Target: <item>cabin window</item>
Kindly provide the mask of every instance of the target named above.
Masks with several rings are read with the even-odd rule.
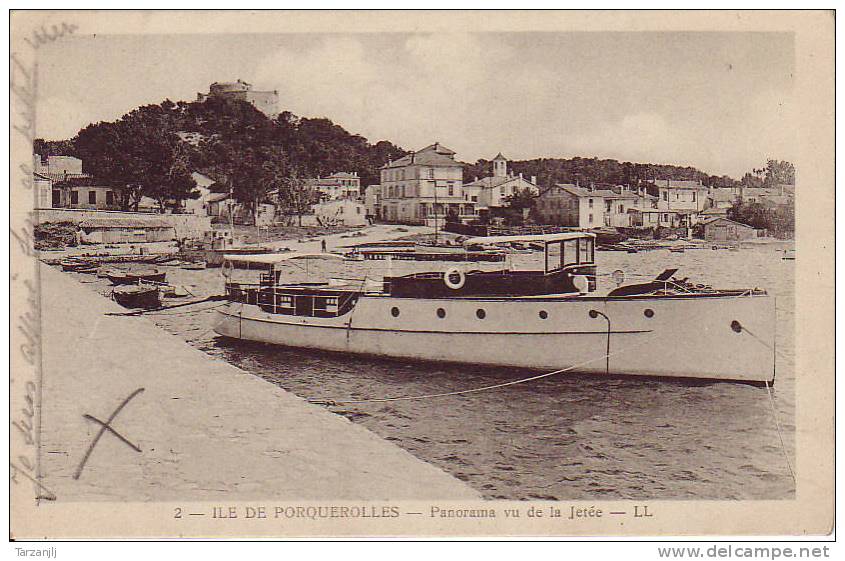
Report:
[[[593,263],[593,240],[590,238],[578,238],[578,262],[582,264],[585,263]]]
[[[477,309],[476,314],[477,318],[480,319],[485,319],[486,315],[486,313],[484,309]]]
[[[573,239],[571,240],[565,240],[563,244],[563,253],[561,263],[565,266],[569,265],[576,264],[578,259],[577,248],[578,239]]]
[[[562,244],[559,242],[551,242],[546,244],[546,272],[552,271],[558,269],[563,266],[564,262],[563,261]]]
[[[391,314],[393,317],[397,317],[400,315],[400,311],[398,307],[392,307],[391,310]]]
[[[644,312],[644,316],[647,318],[652,318],[654,315],[654,311],[651,309],[645,309]]]
[[[544,320],[548,318],[548,314],[547,311],[543,310],[541,310],[538,315],[540,319],[544,319]]]
[[[446,313],[445,309],[442,308],[438,308],[436,312],[437,317],[441,319],[442,319],[446,317]]]

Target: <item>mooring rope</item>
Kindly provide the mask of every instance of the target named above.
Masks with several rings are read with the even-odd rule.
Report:
[[[185,302],[173,305],[150,309],[151,310],[136,310],[124,312],[107,312],[103,315],[114,316],[134,316],[150,314],[169,315],[176,315],[194,313],[201,311],[213,309],[224,306],[229,303],[228,300],[220,305],[202,309],[178,313],[166,314],[162,314],[163,311],[186,306],[202,303],[219,301],[228,297],[225,295],[213,295],[202,299],[190,302]]]
[[[766,380],[765,385],[769,399],[774,420],[778,435],[780,440],[781,448],[783,454],[794,485],[796,481],[794,472],[792,468],[788,453],[786,449],[783,437],[779,420],[779,416],[776,408],[772,391],[767,381]]]
[[[772,415],[780,442],[782,453],[794,485],[796,481],[795,476],[784,441],[778,413],[775,402],[772,390],[768,382],[764,380],[764,382],[771,408]],[[765,347],[772,351],[773,357],[773,380],[774,378],[774,371],[776,367],[776,357],[787,358],[783,353],[778,351],[776,348],[760,338],[739,322],[735,320],[730,326],[734,331],[747,334]]]
[[[612,356],[620,354],[641,346],[658,334],[653,334],[653,336],[645,338],[638,343],[611,353],[607,353],[562,369],[512,381],[464,390],[414,396],[403,396],[387,398],[378,398],[358,400],[342,399],[322,399],[310,398],[306,401],[311,403],[331,406],[335,405],[401,401],[418,400],[474,393],[520,384],[568,372],[600,360],[605,360]]]

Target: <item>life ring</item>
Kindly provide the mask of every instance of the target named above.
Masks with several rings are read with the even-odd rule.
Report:
[[[463,287],[466,281],[466,275],[462,270],[456,267],[451,267],[445,271],[443,277],[445,285],[450,289],[457,290]],[[457,281],[453,281],[451,277],[455,275],[458,277]]]
[[[234,263],[228,260],[224,260],[222,266],[221,270],[222,274],[225,278],[230,278],[234,269]]]
[[[582,294],[586,294],[589,290],[589,278],[585,275],[572,275],[572,281],[573,285],[578,292]]]

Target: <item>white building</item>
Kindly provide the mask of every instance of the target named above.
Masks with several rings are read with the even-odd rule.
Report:
[[[315,204],[313,207],[314,214],[318,222],[324,226],[334,226],[338,225],[353,226],[362,226],[367,224],[366,209],[364,203],[350,199],[334,199]]]
[[[507,207],[506,198],[526,190],[530,191],[535,197],[540,193],[536,183],[536,178],[532,177],[530,181],[521,174],[516,175],[508,173],[507,166],[508,160],[500,153],[492,160],[493,166],[493,176],[486,177],[464,184],[464,191],[465,199],[477,203],[476,208],[479,213],[494,208]]]
[[[361,197],[361,193],[360,178],[357,172],[336,172],[324,178],[311,179],[307,180],[307,184],[313,189],[321,194],[321,198],[325,200],[332,200],[346,198],[356,199]]]
[[[624,186],[617,186],[613,189],[597,189],[570,184],[558,184],[540,193],[535,208],[537,213],[543,222],[586,229],[605,227],[632,227],[632,214],[642,203],[638,194]]]
[[[381,172],[381,207],[382,219],[391,222],[433,225],[442,226],[448,218],[463,222],[477,218],[475,203],[465,196],[463,188],[463,164],[454,160],[455,152],[437,142],[418,151],[407,155],[382,167]]]

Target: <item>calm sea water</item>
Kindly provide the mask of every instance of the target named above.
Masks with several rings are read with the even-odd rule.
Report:
[[[339,406],[328,408],[463,480],[490,499],[793,499],[794,486],[785,460],[766,389],[742,384],[597,378],[568,373],[497,390],[425,400]],[[212,310],[186,314],[175,311],[148,316],[157,324],[195,346],[305,398],[358,399],[421,395],[475,388],[528,376],[535,373],[517,369],[429,364],[382,360],[224,340],[211,331],[217,313]],[[718,287],[760,287],[777,296],[778,332],[777,383],[773,390],[787,452],[794,468],[794,262],[781,259],[783,245],[767,245],[734,251],[699,249],[680,254],[662,250],[631,254],[616,252],[597,252],[600,273],[623,269],[630,279],[636,275],[654,276],[667,267],[679,267],[679,276]],[[385,262],[348,263],[322,262],[288,273],[291,280],[328,274],[341,277],[382,276]],[[219,269],[193,272],[167,266],[169,282],[188,285],[193,293],[203,296],[223,292]],[[393,274],[447,267],[447,264],[395,263]],[[536,255],[518,255],[513,258],[519,267],[540,261]],[[78,275],[104,293],[106,282]]]

